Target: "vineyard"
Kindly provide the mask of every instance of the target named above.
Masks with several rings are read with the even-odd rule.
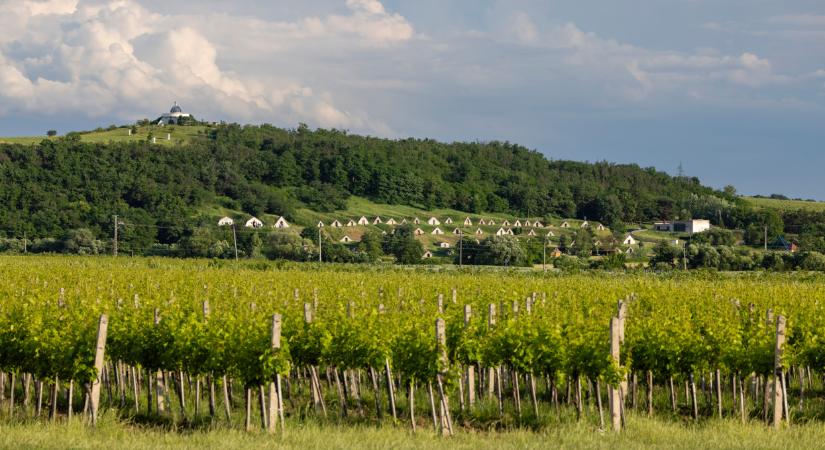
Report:
[[[357,267],[212,267],[208,261],[0,257],[0,395],[2,420],[83,421],[94,424],[99,414],[115,414],[128,420],[192,427],[204,425],[282,433],[305,421],[387,426],[448,436],[469,430],[542,429],[566,422],[584,422],[596,430],[632,430],[635,420],[648,417],[688,423],[722,419],[784,427],[822,420],[825,396],[825,278],[802,275],[679,275],[623,274],[555,275],[494,272],[448,273]]]

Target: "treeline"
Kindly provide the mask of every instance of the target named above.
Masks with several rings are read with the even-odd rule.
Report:
[[[450,208],[471,212],[499,212],[522,216],[550,215],[594,219],[619,229],[622,223],[684,218],[708,218],[719,224],[744,228],[770,220],[774,231],[783,232],[782,217],[763,218],[740,202],[733,194],[702,186],[697,178],[671,176],[651,168],[602,162],[594,163],[549,160],[537,152],[506,142],[474,143],[447,143],[418,139],[393,140],[352,135],[338,130],[282,129],[270,126],[220,125],[183,146],[170,148],[143,143],[84,144],[76,134],[30,146],[0,144],[0,238],[60,239],[73,230],[88,229],[96,239],[111,239],[115,213],[126,225],[120,235],[123,249],[145,253],[156,244],[166,245],[179,244],[192,239],[199,227],[215,219],[200,213],[216,203],[251,215],[278,214],[293,220],[297,208],[306,207],[320,211],[343,209],[350,195],[362,196],[382,203],[411,205],[427,209]]]

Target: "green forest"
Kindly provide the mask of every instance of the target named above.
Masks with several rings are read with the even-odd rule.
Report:
[[[61,239],[81,232],[79,239],[110,239],[115,213],[127,224],[120,237],[123,249],[144,250],[155,244],[176,245],[197,232],[197,227],[215,220],[203,211],[214,205],[251,215],[274,214],[293,220],[299,207],[325,212],[344,209],[349,196],[363,197],[379,203],[411,205],[424,209],[450,208],[471,213],[506,213],[515,216],[589,218],[621,231],[627,225],[663,219],[707,218],[716,225],[745,231],[745,241],[759,242],[763,225],[770,225],[772,236],[787,231],[817,235],[825,225],[825,214],[797,211],[783,215],[774,210],[753,209],[730,188],[722,191],[703,186],[696,177],[676,176],[631,164],[591,163],[549,159],[540,153],[509,142],[464,142],[444,143],[426,139],[395,140],[354,135],[338,130],[312,130],[303,124],[294,129],[232,125],[210,126],[187,142],[174,145],[153,145],[151,141],[95,143],[81,142],[76,133],[30,145],[0,144],[0,236],[9,239]],[[811,246],[825,246],[812,237]]]

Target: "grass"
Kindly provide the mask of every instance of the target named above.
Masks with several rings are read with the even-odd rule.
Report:
[[[568,423],[550,427],[538,432],[522,429],[497,432],[459,430],[453,438],[442,438],[426,428],[414,434],[404,425],[327,425],[309,422],[301,424],[288,421],[285,435],[268,435],[260,431],[246,432],[218,427],[197,431],[170,430],[158,427],[136,425],[105,414],[97,428],[87,427],[77,421],[69,425],[25,422],[0,424],[0,448],[19,449],[161,449],[189,448],[226,450],[248,448],[385,449],[493,449],[562,448],[699,449],[703,448],[792,449],[820,448],[825,437],[825,425],[819,423],[798,425],[776,431],[757,423],[742,425],[733,420],[716,420],[693,425],[636,417],[631,417],[627,428],[623,433],[601,432],[586,423]]]
[[[758,209],[774,209],[784,211],[792,211],[805,210],[819,212],[825,211],[825,202],[797,200],[788,200],[765,198],[744,197],[744,199],[754,207]]]
[[[137,132],[129,136],[129,128],[124,127],[107,130],[84,132],[80,134],[81,141],[90,143],[129,142],[139,142],[148,140],[150,133],[156,138],[156,144],[167,146],[186,143],[204,132],[208,128],[204,126],[162,126],[151,125],[138,127]],[[49,138],[45,136],[29,136],[27,137],[0,137],[0,143],[4,143],[28,145],[39,143],[45,139],[60,139],[58,138]],[[168,140],[166,134],[170,135]]]

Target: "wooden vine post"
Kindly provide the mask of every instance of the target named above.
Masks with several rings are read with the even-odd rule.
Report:
[[[166,389],[164,380],[163,371],[159,369],[155,375],[155,380],[156,394],[155,392],[157,412],[161,414],[165,413],[165,391]],[[154,324],[155,326],[159,325],[161,319],[160,318],[159,309],[155,308],[154,311]]]
[[[105,349],[108,327],[108,318],[105,314],[100,316],[98,331],[96,340],[94,364],[96,376],[91,386],[90,404],[92,425],[96,425],[99,411],[101,383],[101,376],[103,372]]]
[[[436,334],[437,348],[439,361],[437,378],[437,386],[440,398],[440,412],[441,418],[440,425],[442,434],[453,435],[453,430],[450,412],[449,402],[449,398],[446,394],[444,387],[444,376],[449,372],[449,362],[447,354],[446,337],[446,325],[444,319],[438,317],[435,328]]]
[[[268,432],[274,433],[276,429],[276,422],[280,423],[281,431],[284,432],[284,420],[282,394],[281,379],[280,374],[276,374],[274,382],[270,382],[269,389],[269,398],[267,428]],[[281,347],[281,338],[282,318],[280,314],[274,314],[272,317],[271,334],[271,348],[277,352]]]
[[[610,410],[612,422],[612,427],[614,431],[619,432],[622,427],[622,422],[621,411],[622,401],[620,389],[610,386],[609,388]],[[610,323],[610,355],[612,360],[618,365],[620,361],[620,319],[616,317],[612,317]]]
[[[775,352],[774,375],[773,398],[773,424],[774,428],[779,428],[783,419],[783,411],[786,400],[785,397],[785,388],[782,382],[783,372],[782,358],[784,345],[786,336],[786,320],[784,316],[780,315],[776,321],[776,335]],[[787,420],[787,413],[784,416]]]
[[[476,396],[475,369],[474,365],[468,365],[466,371],[468,399],[468,405],[469,409],[473,408],[475,404]],[[471,319],[472,311],[471,305],[464,305],[464,323],[465,329],[469,328]]]

